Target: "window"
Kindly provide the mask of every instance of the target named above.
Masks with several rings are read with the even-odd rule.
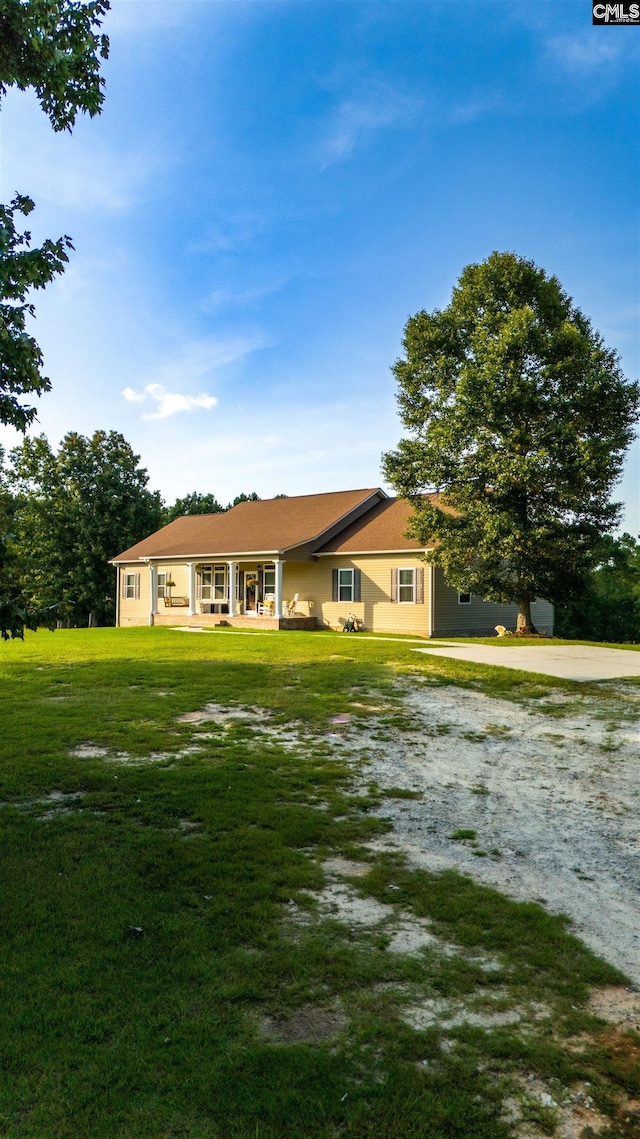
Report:
[[[391,568],[390,599],[393,603],[424,604],[424,568],[420,566],[408,568]]]
[[[204,600],[211,600],[213,579],[213,571],[211,566],[201,566],[200,573],[201,597]]]
[[[413,568],[409,569],[398,569],[398,603],[409,603],[413,604],[415,601],[415,571]]]
[[[361,572],[359,568],[333,568],[332,573],[332,601],[337,602],[361,602]]]
[[[471,593],[464,593],[458,592],[458,604],[463,605],[467,605],[471,604]]]
[[[216,565],[213,570],[213,598],[218,601],[225,601],[227,596],[226,585],[226,567],[223,563],[222,565]]]
[[[354,592],[353,583],[354,573],[353,569],[338,569],[338,601],[345,602],[352,602],[354,599]]]
[[[269,564],[264,566],[263,577],[263,590],[264,594],[275,594],[276,580],[276,572],[274,564]]]
[[[158,598],[164,598],[167,594],[167,589],[166,584],[167,580],[167,576],[166,572],[161,573],[159,572],[157,576],[157,594]]]
[[[124,576],[124,597],[127,599],[136,599],[139,595],[139,575],[135,573],[126,573]]]

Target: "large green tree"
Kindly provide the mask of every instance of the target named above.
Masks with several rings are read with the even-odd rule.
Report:
[[[518,629],[532,632],[531,603],[537,596],[563,606],[576,600],[584,589],[602,536],[615,527],[621,509],[609,497],[620,476],[625,451],[633,437],[639,399],[639,386],[625,379],[616,356],[556,280],[530,261],[511,253],[494,253],[483,263],[466,266],[445,309],[418,313],[405,325],[404,356],[394,365],[401,418],[410,435],[383,458],[385,475],[401,496],[411,499],[415,512],[410,532],[422,543],[436,542],[427,559],[441,567],[452,586],[495,601],[519,604]],[[439,498],[424,497],[435,490]]]
[[[113,623],[115,610],[115,574],[107,561],[161,526],[163,504],[158,493],[147,490],[148,472],[139,466],[139,459],[121,433],[98,431],[89,438],[76,433],[67,434],[56,454],[44,436],[29,438],[11,453],[12,467],[11,480],[15,496],[15,528],[24,596],[35,611],[53,607],[58,618],[74,625]]]

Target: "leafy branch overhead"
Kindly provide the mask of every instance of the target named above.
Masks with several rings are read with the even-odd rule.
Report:
[[[34,306],[26,300],[30,290],[43,288],[62,272],[68,260],[67,250],[74,248],[68,236],[52,241],[48,239],[39,247],[30,248],[31,234],[27,231],[21,233],[17,231],[14,218],[16,214],[28,215],[34,208],[33,200],[23,196],[16,196],[9,206],[0,205],[0,422],[11,425],[22,431],[34,420],[36,409],[21,402],[19,398],[27,394],[39,395],[51,389],[50,381],[41,372],[43,360],[41,351],[35,339],[26,331],[27,316],[34,316]]]
[[[12,85],[23,91],[32,86],[55,131],[72,128],[79,111],[94,115],[100,112],[104,97],[104,81],[100,74],[100,61],[108,59],[109,45],[108,37],[100,32],[102,18],[110,8],[109,0],[94,0],[88,3],[65,0],[2,0],[0,7],[0,98]]]
[[[620,508],[609,499],[621,472],[625,451],[634,435],[640,388],[623,376],[616,353],[606,345],[558,282],[530,261],[510,253],[493,253],[484,263],[466,266],[446,309],[418,313],[406,323],[403,357],[394,365],[401,417],[410,435],[384,457],[385,474],[397,491],[415,502],[414,536],[423,544],[436,540],[428,559],[442,567],[451,585],[498,602],[518,602],[521,627],[531,629],[530,604],[538,595],[558,605],[573,601],[584,587],[601,536],[615,528]],[[441,493],[436,503],[421,496],[432,489]]]

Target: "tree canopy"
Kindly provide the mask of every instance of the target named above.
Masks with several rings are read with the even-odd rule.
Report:
[[[15,529],[24,597],[36,612],[49,608],[58,618],[74,624],[112,624],[115,610],[115,575],[108,560],[159,528],[162,522],[162,502],[158,493],[147,490],[147,471],[139,466],[139,458],[120,433],[97,431],[89,438],[73,432],[66,435],[56,454],[44,436],[28,438],[12,452],[9,480],[15,495]]]
[[[602,541],[595,566],[583,595],[575,602],[559,609],[556,614],[555,628],[558,635],[569,638],[626,643],[640,643],[640,543],[626,533],[617,538],[607,535]]]
[[[205,494],[197,492],[192,492],[183,497],[176,499],[172,506],[165,509],[163,516],[163,523],[167,524],[179,517],[186,515],[205,514],[224,512],[224,508],[211,493]]]
[[[609,499],[621,472],[625,451],[633,437],[639,399],[639,386],[625,379],[616,356],[556,280],[530,261],[511,253],[494,253],[483,263],[466,266],[445,309],[418,313],[405,325],[404,356],[394,364],[401,418],[410,435],[383,458],[385,475],[398,492],[412,501],[415,512],[410,532],[423,544],[436,541],[427,559],[441,566],[451,586],[499,602],[518,602],[520,629],[532,630],[530,604],[538,595],[557,605],[574,602],[584,588],[602,535],[615,528],[621,508]],[[423,497],[430,491],[440,492],[437,500]]]

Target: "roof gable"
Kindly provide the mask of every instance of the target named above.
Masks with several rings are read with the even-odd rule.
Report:
[[[406,536],[413,512],[412,504],[404,498],[386,498],[343,529],[318,549],[315,553],[321,555],[332,553],[365,553],[417,551],[425,548],[414,539]],[[437,500],[438,496],[429,494],[430,499]]]

